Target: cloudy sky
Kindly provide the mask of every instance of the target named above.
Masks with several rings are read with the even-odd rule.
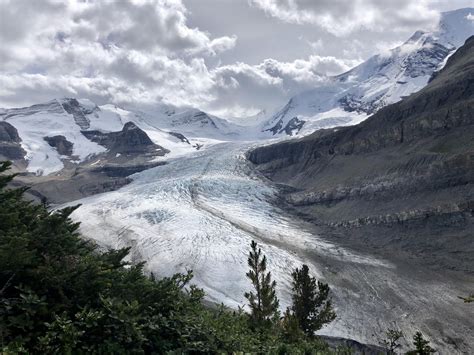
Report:
[[[112,102],[120,104],[161,102],[182,106],[194,106],[222,116],[250,116],[264,109],[271,111],[285,104],[289,97],[318,83],[326,76],[344,72],[374,54],[402,43],[416,30],[434,28],[438,22],[440,12],[472,5],[472,0],[175,0],[63,0],[0,0],[0,107],[22,106],[64,96],[85,97],[101,104]]]

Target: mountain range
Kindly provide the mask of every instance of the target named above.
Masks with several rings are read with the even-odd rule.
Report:
[[[322,128],[351,125],[361,122],[381,108],[423,88],[433,73],[442,68],[448,58],[474,30],[474,23],[468,16],[474,9],[467,8],[442,14],[438,28],[432,32],[417,32],[403,44],[385,53],[375,55],[346,73],[333,77],[329,77],[313,89],[295,96],[280,110],[267,119],[260,114],[253,124],[240,125],[193,108],[180,108],[159,103],[154,105],[132,105],[121,107],[111,104],[99,106],[89,100],[72,98],[62,98],[24,108],[0,109],[0,121],[4,130],[12,131],[14,138],[3,138],[1,143],[9,153],[1,154],[6,158],[13,159],[19,170],[41,175],[54,173],[72,164],[80,164],[107,151],[107,147],[90,139],[91,134],[82,132],[93,131],[110,132],[122,130],[125,123],[132,122],[147,134],[154,143],[163,148],[157,155],[165,154],[170,157],[191,152],[197,148],[221,141],[250,141],[297,135],[306,135]],[[58,149],[57,144],[70,146],[69,150]]]
[[[17,184],[30,186],[29,197],[48,201],[54,208],[80,204],[71,217],[81,222],[81,233],[104,249],[131,247],[130,262],[146,262],[145,270],[159,277],[192,269],[195,283],[206,291],[208,301],[236,308],[245,303],[247,248],[251,240],[257,240],[267,255],[273,278],[279,283],[278,294],[283,309],[290,304],[291,278],[287,271],[305,262],[332,288],[338,318],[322,333],[374,344],[374,334],[394,325],[409,331],[421,329],[442,353],[468,353],[474,342],[470,327],[471,317],[456,296],[470,293],[474,260],[472,251],[474,162],[474,22],[468,19],[474,8],[443,13],[438,29],[432,32],[417,32],[401,46],[373,57],[344,74],[324,79],[316,88],[295,96],[270,118],[260,114],[254,124],[241,125],[194,108],[181,108],[159,103],[152,105],[98,105],[84,98],[60,98],[23,108],[0,109],[0,160],[13,160]]]

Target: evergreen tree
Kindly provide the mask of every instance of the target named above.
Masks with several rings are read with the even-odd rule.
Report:
[[[397,349],[401,346],[399,342],[400,338],[402,338],[404,334],[400,331],[395,329],[388,329],[385,333],[386,338],[384,339],[380,342],[383,346],[387,348],[389,352],[389,354],[395,354],[396,349]]]
[[[292,275],[293,279],[292,296],[292,310],[298,322],[300,327],[307,336],[312,337],[317,330],[321,329],[323,325],[333,321],[336,317],[329,296],[330,289],[328,285],[317,280],[309,275],[309,269],[307,265],[303,265],[301,269],[296,268]]]
[[[281,320],[282,335],[284,336],[285,340],[291,343],[295,343],[299,341],[304,338],[304,334],[300,328],[298,321],[296,317],[289,308],[287,308]]]
[[[278,317],[278,312],[279,302],[275,292],[276,282],[272,280],[271,273],[266,271],[267,265],[266,256],[262,256],[262,252],[255,241],[252,241],[248,259],[248,265],[250,269],[246,275],[250,280],[254,288],[255,292],[249,292],[245,293],[245,296],[249,302],[249,304],[251,311],[251,318],[254,325],[259,326],[263,325]]]
[[[463,300],[466,303],[473,303],[474,301],[474,294],[469,295],[471,296],[464,297],[460,297],[459,295],[459,298]]]
[[[411,355],[427,355],[437,352],[429,345],[429,341],[425,340],[421,332],[417,331],[414,336],[413,339],[413,345],[415,346],[415,350],[410,351],[406,354]]]

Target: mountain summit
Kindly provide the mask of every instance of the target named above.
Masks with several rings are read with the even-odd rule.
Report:
[[[274,134],[285,134],[310,133],[318,129],[359,123],[386,105],[396,102],[425,86],[433,73],[442,68],[446,60],[453,51],[464,43],[466,39],[474,33],[474,22],[470,18],[470,14],[474,12],[473,7],[443,13],[436,31],[430,32],[417,31],[402,45],[393,49],[386,53],[376,55],[344,74],[329,78],[318,87],[295,96],[264,125],[263,129]]]

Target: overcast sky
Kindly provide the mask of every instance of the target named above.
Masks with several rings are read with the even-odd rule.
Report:
[[[431,29],[437,25],[440,12],[473,5],[471,0],[153,0],[54,1],[50,0],[0,0],[0,106],[7,107],[27,105],[65,96],[89,98],[99,104],[111,102],[120,104],[161,102],[182,106],[193,106],[223,116],[249,116],[263,109],[271,111],[285,104],[289,97],[313,86],[325,76],[344,72],[374,54],[400,44],[418,29]]]

